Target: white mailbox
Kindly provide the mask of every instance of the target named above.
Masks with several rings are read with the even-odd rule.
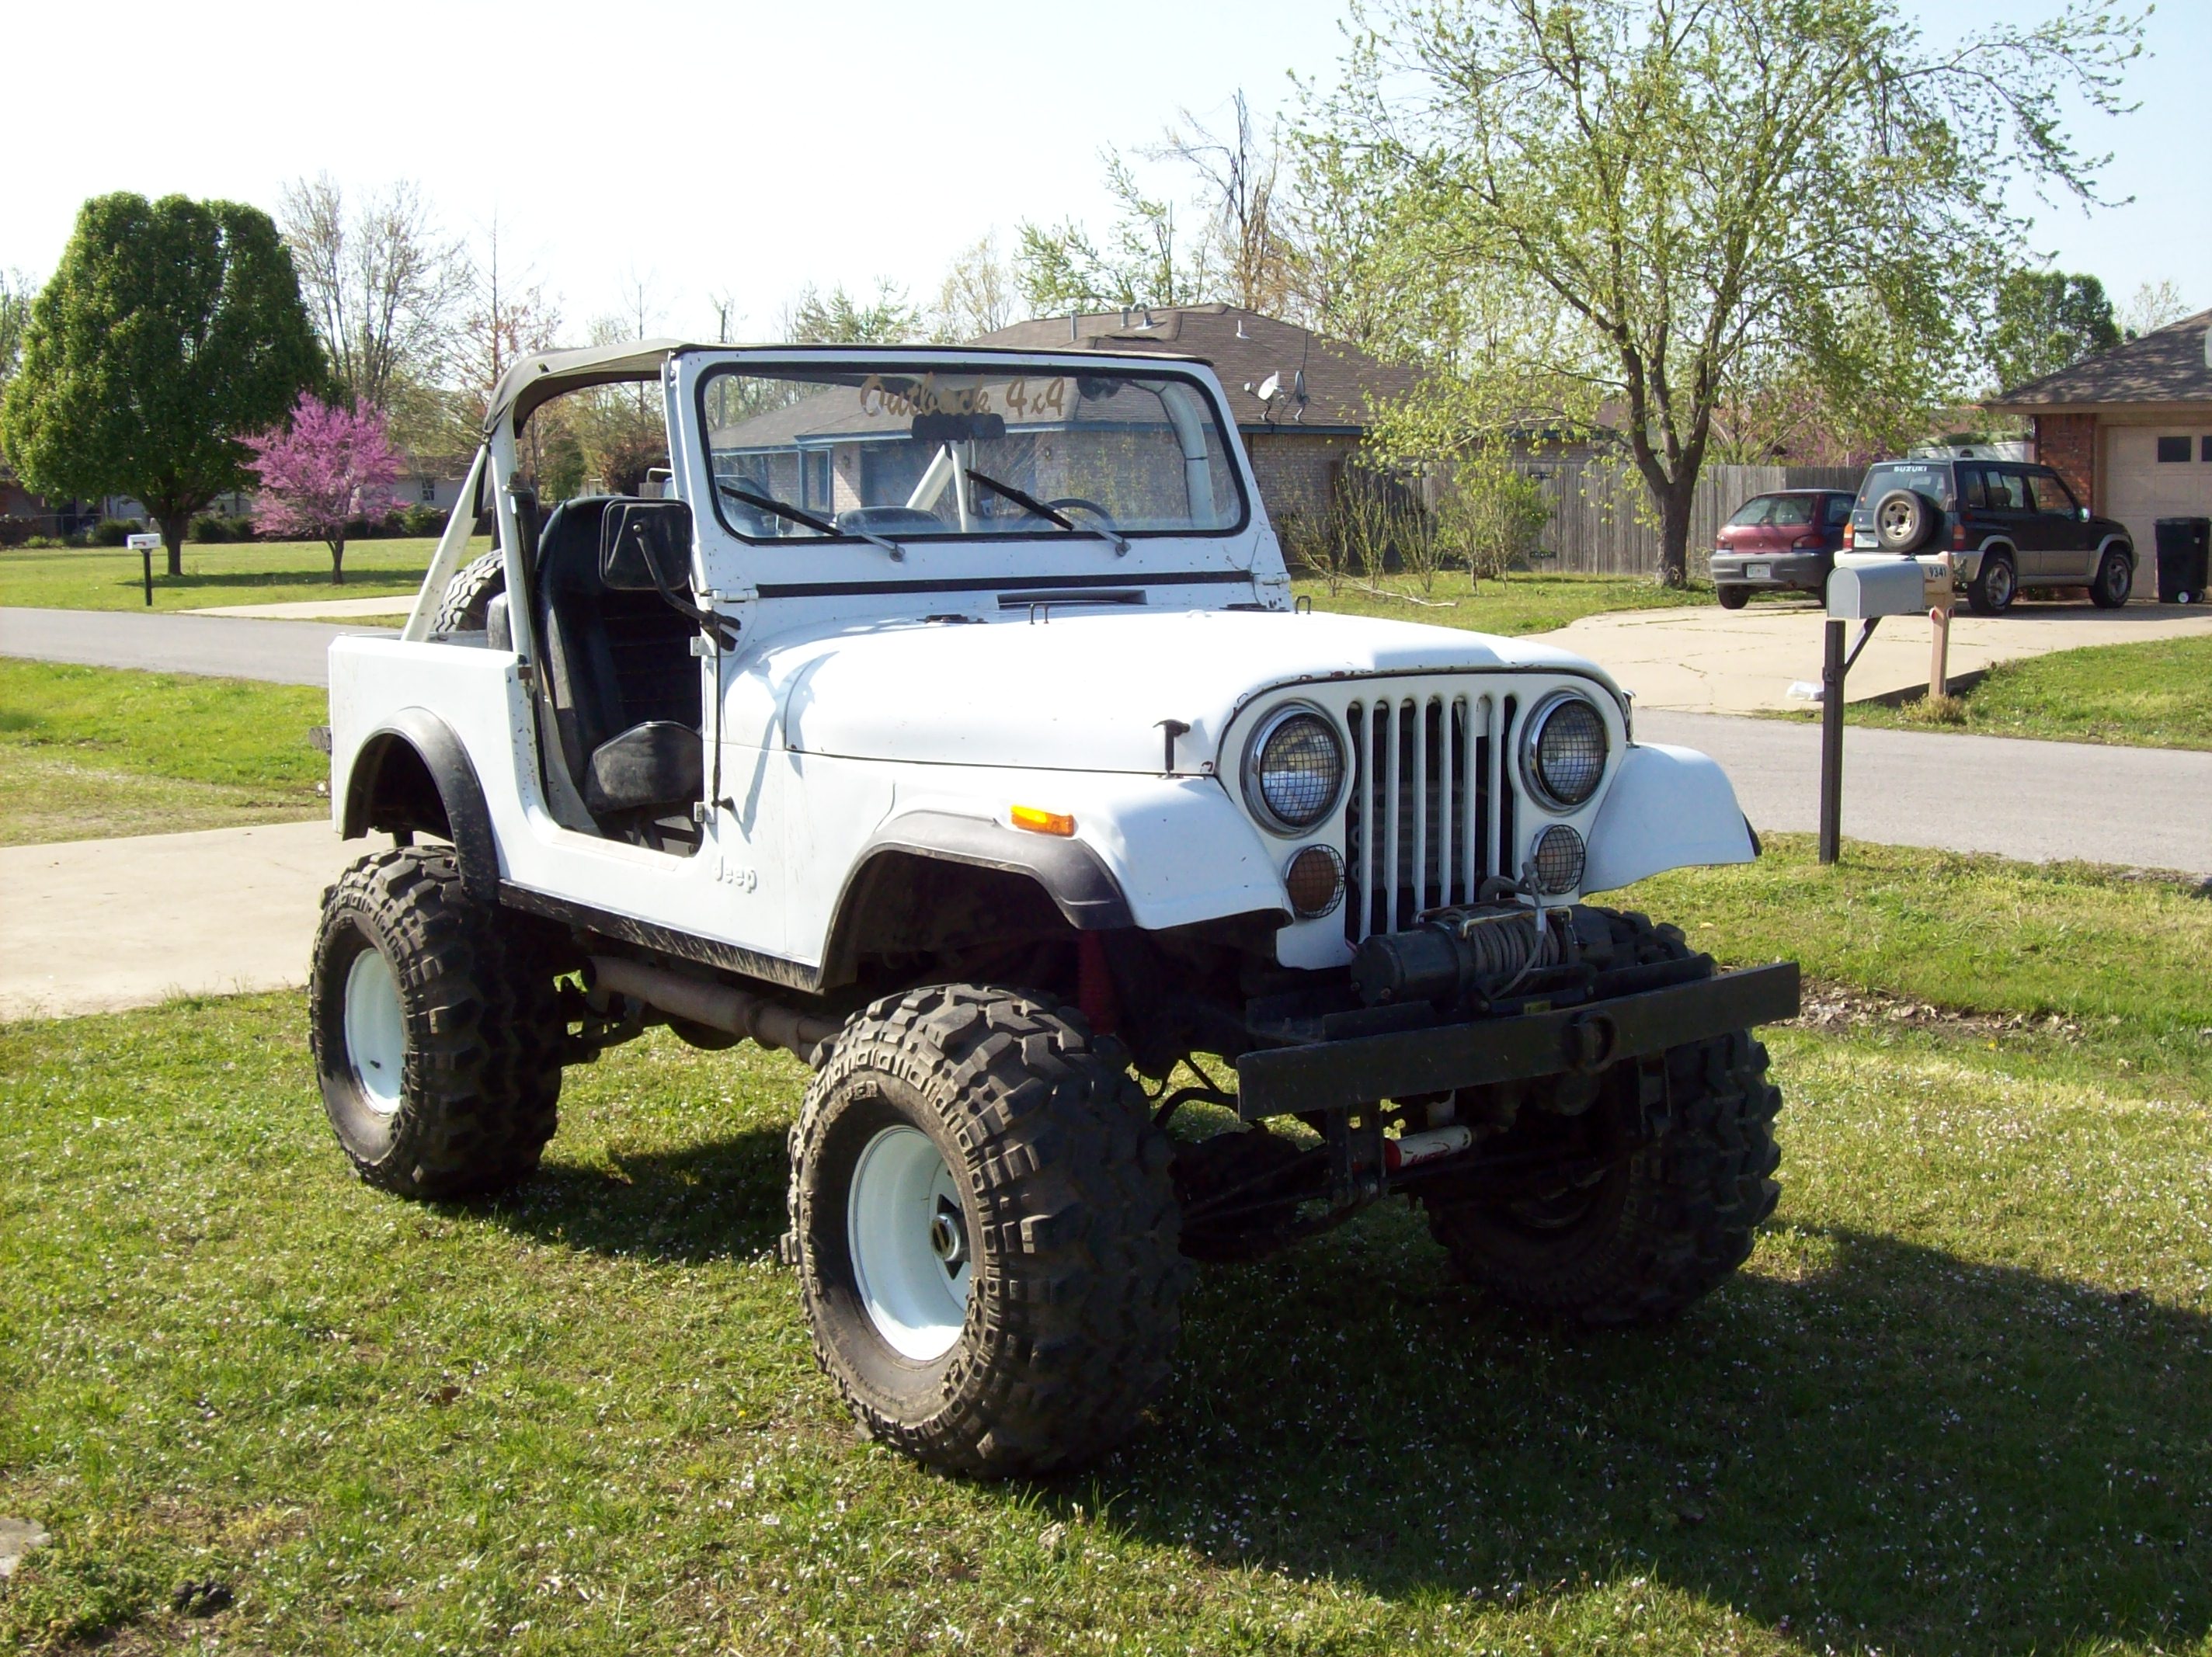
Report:
[[[1921,613],[1948,604],[1951,583],[1948,561],[1940,555],[1925,559],[1890,555],[1839,554],[1826,587],[1826,612],[1831,619],[1871,621],[1883,616]]]

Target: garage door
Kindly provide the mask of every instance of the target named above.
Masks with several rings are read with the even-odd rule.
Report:
[[[2136,597],[2155,596],[2155,520],[2162,517],[2192,516],[2212,517],[2212,425],[2166,428],[2106,427],[2106,486],[2100,510],[2128,525],[2137,553]]]

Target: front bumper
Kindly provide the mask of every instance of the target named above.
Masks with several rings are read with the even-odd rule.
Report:
[[[1344,1112],[1378,1102],[1567,1073],[1596,1071],[1624,1060],[1796,1016],[1800,1008],[1800,972],[1796,962],[1782,962],[1565,1008],[1254,1051],[1238,1059],[1238,1114],[1248,1121],[1290,1114]]]
[[[1822,593],[1833,561],[1832,553],[1817,551],[1771,554],[1714,553],[1710,559],[1710,577],[1717,586],[1742,586],[1756,591],[1801,591]],[[1765,570],[1765,575],[1754,577],[1745,573],[1749,566]]]

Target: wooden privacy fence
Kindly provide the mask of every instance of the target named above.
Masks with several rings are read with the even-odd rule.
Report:
[[[1656,574],[1659,568],[1659,537],[1655,505],[1641,476],[1632,465],[1571,459],[1528,464],[1527,472],[1543,480],[1552,513],[1539,539],[1536,568],[1583,574]],[[1708,464],[1699,477],[1693,498],[1688,541],[1688,568],[1692,575],[1702,576],[1718,529],[1747,498],[1782,489],[1820,488],[1856,490],[1863,473],[1859,468]]]

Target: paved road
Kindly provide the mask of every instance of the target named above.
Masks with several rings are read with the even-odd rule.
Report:
[[[388,628],[177,614],[0,607],[0,654],[91,665],[248,678],[307,685],[326,685],[329,641],[344,634],[397,631]]]
[[[2072,859],[2203,875],[2212,872],[2212,753],[2045,742],[1971,735],[1852,728],[1846,731],[1843,823],[1845,836],[1886,843],[1947,847],[2036,861]],[[1638,738],[1696,748],[1721,761],[1754,826],[1778,832],[1813,832],[1818,828],[1818,723],[1638,711]]]

